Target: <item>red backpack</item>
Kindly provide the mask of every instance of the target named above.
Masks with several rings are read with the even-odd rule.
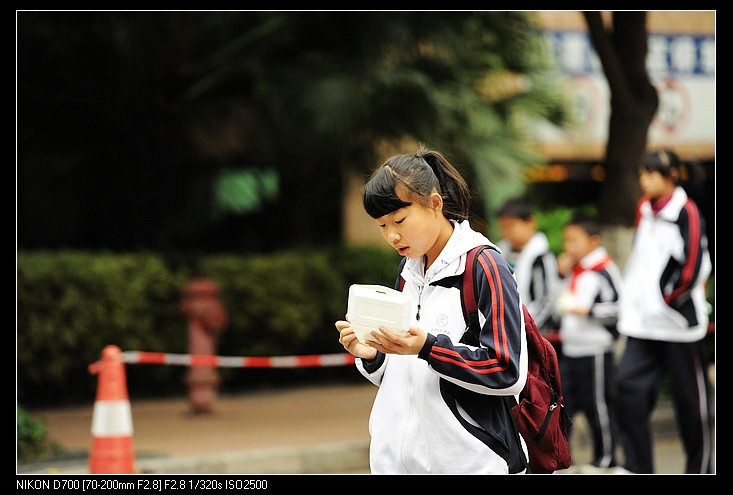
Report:
[[[546,474],[571,467],[571,458],[568,439],[568,433],[572,423],[564,408],[559,367],[556,351],[550,342],[541,335],[532,316],[523,304],[524,317],[529,355],[527,380],[517,403],[513,396],[504,396],[506,403],[511,410],[517,434],[521,434],[527,444],[529,459],[525,459],[522,450],[522,457],[528,473]],[[475,260],[480,252],[489,246],[481,245],[468,252],[461,290],[465,318],[469,325],[467,331],[473,331],[477,342],[480,329],[478,322],[478,311],[474,281]],[[404,280],[400,277],[400,290],[404,284]]]

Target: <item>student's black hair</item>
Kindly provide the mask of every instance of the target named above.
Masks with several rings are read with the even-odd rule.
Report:
[[[670,177],[672,169],[676,169],[678,172],[677,178],[679,178],[680,164],[680,159],[675,152],[668,150],[659,150],[661,151],[648,152],[643,155],[641,165],[641,169],[651,172],[658,171],[663,177]]]
[[[594,216],[586,212],[579,210],[575,210],[571,215],[570,219],[566,222],[566,226],[570,225],[579,227],[585,231],[588,236],[601,235],[601,228],[599,220]]]
[[[440,153],[421,146],[417,153],[396,155],[390,158],[374,172],[364,188],[363,203],[366,212],[375,219],[412,204],[412,201],[402,201],[395,192],[399,185],[409,193],[409,198],[425,206],[429,205],[429,196],[436,191],[443,199],[442,213],[447,219],[459,221],[465,220],[469,218],[471,197],[469,187],[456,168]]]
[[[497,213],[497,217],[517,218],[525,221],[530,220],[533,216],[533,209],[531,204],[523,198],[519,197],[514,197],[505,201],[499,209]]]

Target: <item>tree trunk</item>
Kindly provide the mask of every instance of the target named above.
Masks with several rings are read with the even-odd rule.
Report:
[[[646,67],[646,57],[648,52],[646,22],[646,11],[613,12],[612,25],[607,30],[603,25],[600,12],[583,12],[593,44],[601,62],[610,89],[610,114],[605,162],[605,178],[598,201],[598,206],[601,222],[607,227],[615,226],[626,227],[633,226],[636,205],[641,194],[638,182],[638,166],[647,146],[648,131],[659,104],[657,91],[650,81]]]

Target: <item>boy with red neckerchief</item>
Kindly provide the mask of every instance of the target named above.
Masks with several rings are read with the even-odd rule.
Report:
[[[560,273],[565,276],[566,285],[556,301],[556,308],[560,318],[561,353],[560,366],[566,410],[571,418],[580,411],[584,414],[590,431],[592,446],[592,459],[589,465],[580,467],[580,472],[603,472],[616,465],[615,413],[613,403],[613,381],[615,360],[614,343],[618,335],[616,328],[619,306],[619,292],[621,278],[619,270],[601,243],[600,224],[596,219],[584,213],[576,212],[563,228],[563,239],[564,251],[558,258]]]

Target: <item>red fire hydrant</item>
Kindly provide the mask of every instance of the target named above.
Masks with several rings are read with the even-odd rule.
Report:
[[[224,304],[220,298],[218,285],[213,281],[207,278],[201,277],[193,280],[185,286],[183,298],[181,302],[181,310],[188,320],[188,341],[190,354],[212,356],[216,355],[216,344],[219,333],[228,325],[229,319]],[[190,404],[193,412],[198,413],[211,412],[216,393],[220,380],[218,372],[215,368],[203,366],[191,366],[186,378]]]

